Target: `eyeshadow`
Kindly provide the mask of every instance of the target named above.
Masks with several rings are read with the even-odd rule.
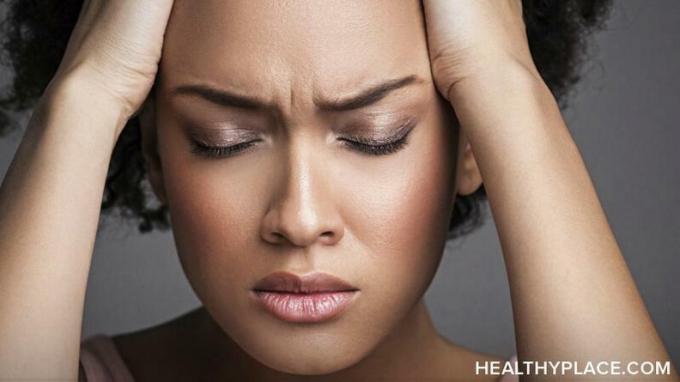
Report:
[[[207,128],[188,125],[184,129],[189,138],[204,144],[214,146],[226,146],[236,144],[248,140],[259,138],[260,136],[256,130],[241,128],[237,127],[229,128],[222,127],[218,128],[209,127]]]
[[[397,116],[391,115],[389,117],[381,118],[377,118],[361,119],[343,126],[340,130],[341,133],[357,136],[370,136],[372,139],[381,140],[387,139],[396,135],[401,135],[405,130],[409,130],[413,125],[417,123],[418,118],[412,115],[401,115]]]

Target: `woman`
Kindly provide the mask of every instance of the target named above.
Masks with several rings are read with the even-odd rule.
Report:
[[[556,93],[569,83],[574,50],[583,27],[605,12],[606,4],[559,3],[480,0],[277,2],[273,1],[93,0],[85,2],[60,64],[38,104],[0,193],[0,288],[4,302],[0,310],[0,368],[3,378],[76,378],[81,360],[81,378],[96,379],[91,369],[107,362],[116,377],[141,380],[453,380],[495,380],[499,375],[475,375],[475,363],[504,359],[463,348],[438,335],[421,300],[436,270],[447,238],[473,219],[475,202],[486,190],[500,237],[509,276],[520,360],[669,360],[625,265],[577,149],[561,117],[556,100],[543,78],[551,78]],[[142,231],[170,222],[182,266],[204,307],[157,327],[112,338],[90,339],[79,352],[82,304],[103,189],[107,191],[103,207],[126,207],[143,219]],[[162,207],[151,210],[140,196],[144,170]],[[533,56],[557,63],[550,49],[568,57],[561,71],[541,70]],[[539,43],[532,51],[522,15],[524,9]],[[57,5],[63,13],[80,9],[76,3]],[[16,4],[15,21],[29,11]],[[144,163],[131,161],[137,147]]]

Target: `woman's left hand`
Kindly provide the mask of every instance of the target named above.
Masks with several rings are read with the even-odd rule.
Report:
[[[438,89],[452,104],[474,155],[466,168],[479,168],[501,245],[510,288],[518,359],[522,361],[569,360],[586,363],[593,360],[615,360],[623,365],[628,361],[651,360],[670,363],[670,358],[647,310],[619,248],[584,162],[549,88],[540,76],[531,56],[520,0],[423,0],[432,75]],[[656,379],[678,380],[676,371],[669,371],[667,376],[655,375]]]
[[[522,11],[522,0],[423,0],[431,68],[436,87],[445,98],[450,101],[450,91],[454,84],[471,76],[483,75],[484,71],[493,70],[501,65],[518,63],[534,74],[538,73],[530,53]]]

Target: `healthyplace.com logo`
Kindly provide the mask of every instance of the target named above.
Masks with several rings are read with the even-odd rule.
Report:
[[[671,369],[670,361],[631,361],[625,362],[613,360],[609,361],[589,361],[585,362],[573,361],[533,361],[529,360],[519,361],[513,356],[509,361],[475,361],[475,375],[482,375],[579,375],[590,376],[617,375],[670,375]]]

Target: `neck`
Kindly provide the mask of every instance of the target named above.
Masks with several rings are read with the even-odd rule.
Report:
[[[212,361],[209,368],[216,371],[215,379],[257,380],[265,382],[278,381],[295,382],[299,381],[312,382],[329,382],[365,379],[378,376],[383,379],[411,379],[416,380],[424,375],[441,376],[444,372],[447,363],[443,358],[446,354],[446,344],[437,332],[432,322],[427,308],[421,299],[399,325],[366,357],[356,364],[334,373],[315,376],[300,376],[282,373],[267,367],[251,357],[228,337],[202,307],[194,313],[200,316],[202,337],[210,350],[203,354],[211,354]]]

